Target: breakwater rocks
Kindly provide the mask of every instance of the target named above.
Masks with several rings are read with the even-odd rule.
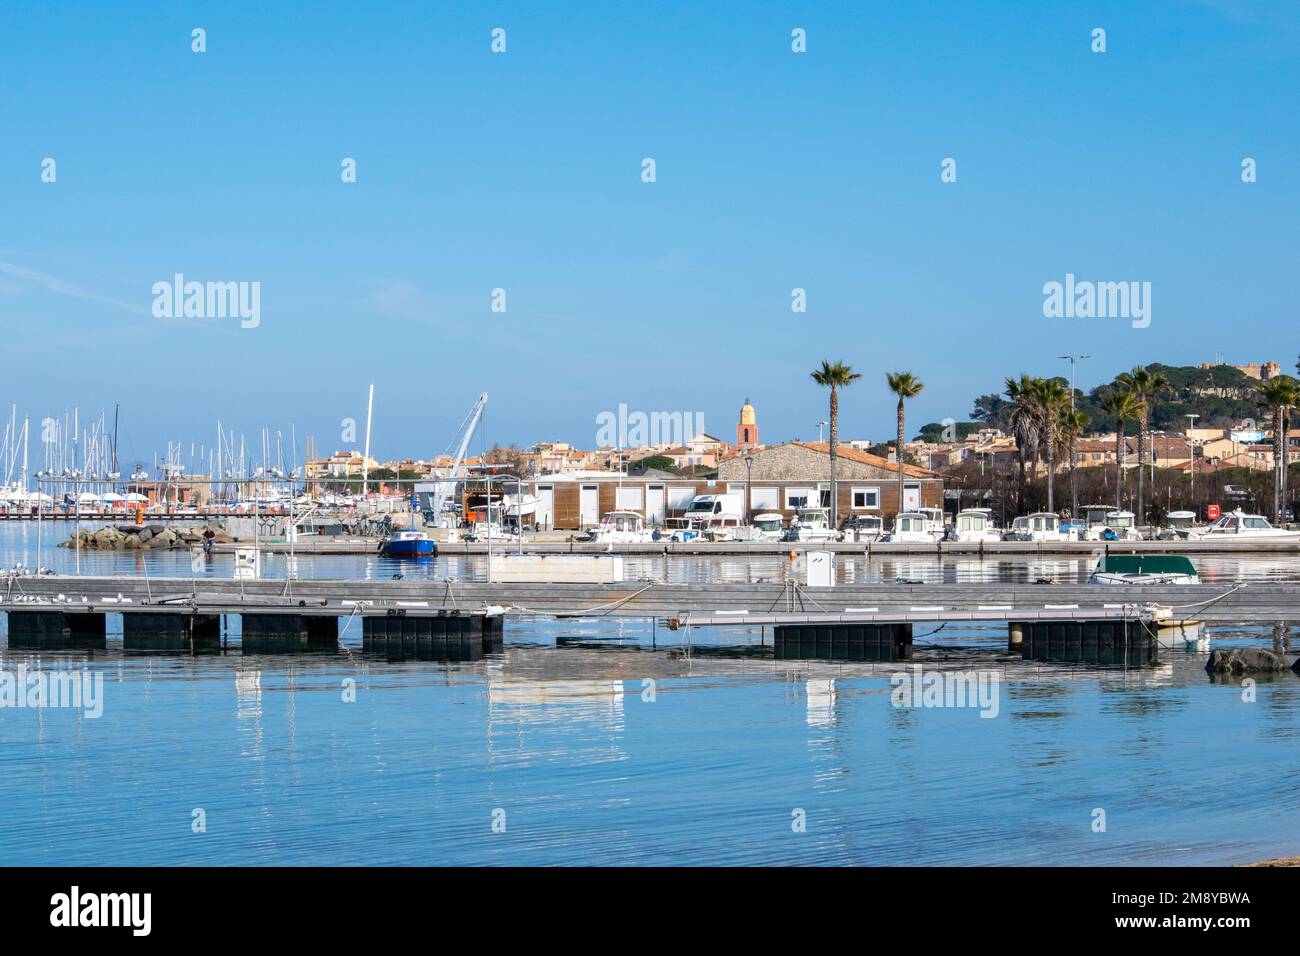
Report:
[[[1227,649],[1217,649],[1212,651],[1206,665],[1207,672],[1217,674],[1240,675],[1250,673],[1268,673],[1285,671],[1289,666],[1284,656],[1269,650],[1253,647],[1240,647]]]
[[[217,529],[204,526],[184,527],[170,527],[160,524],[107,526],[97,530],[82,529],[70,539],[61,543],[60,547],[75,548],[80,540],[80,548],[107,550],[128,550],[187,549],[203,542],[205,532],[211,530],[213,534],[211,540],[215,543],[230,542],[232,537]]]

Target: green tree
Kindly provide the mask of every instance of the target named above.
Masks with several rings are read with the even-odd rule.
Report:
[[[1018,474],[1016,511],[1023,511],[1026,463],[1026,455],[1033,450],[1036,457],[1041,425],[1038,406],[1035,400],[1036,384],[1039,380],[1022,372],[1018,379],[1009,377],[1004,380],[1005,390],[1010,408],[1007,418],[1008,427],[1017,443]]]
[[[1117,388],[1110,391],[1101,401],[1102,410],[1116,420],[1116,456],[1117,470],[1116,493],[1116,510],[1122,510],[1123,491],[1127,453],[1127,447],[1124,433],[1127,422],[1135,421],[1143,411],[1141,402],[1129,391]]]
[[[1035,407],[1045,447],[1047,466],[1047,511],[1055,512],[1054,487],[1056,451],[1058,443],[1060,414],[1069,409],[1069,392],[1059,379],[1034,379],[1030,391],[1030,400]]]
[[[903,512],[905,476],[905,400],[916,397],[925,387],[911,372],[900,372],[886,373],[886,378],[889,389],[897,396],[897,460],[899,480],[898,514]]]
[[[1144,481],[1147,445],[1150,439],[1150,411],[1157,398],[1170,387],[1169,379],[1160,372],[1137,366],[1130,371],[1120,374],[1115,381],[1119,388],[1132,394],[1142,407],[1138,417],[1138,461],[1136,523],[1140,525],[1145,523]]]
[[[832,529],[837,527],[837,509],[836,462],[838,446],[839,390],[861,378],[860,373],[856,373],[847,365],[839,361],[832,363],[824,359],[821,367],[812,371],[810,375],[816,383],[829,389],[829,417],[830,437],[829,448],[831,493],[830,500],[830,520]]]
[[[1284,501],[1286,474],[1286,427],[1289,410],[1300,401],[1300,393],[1294,380],[1282,376],[1278,376],[1259,383],[1257,387],[1257,400],[1260,405],[1270,410],[1273,417],[1274,470],[1274,515],[1280,525],[1286,518]]]

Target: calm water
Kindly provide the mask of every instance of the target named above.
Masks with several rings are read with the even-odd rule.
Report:
[[[1013,583],[1049,579],[1063,583],[1085,582],[1097,561],[1089,557],[1038,558],[1014,555],[995,558],[963,557],[861,557],[837,555],[837,574],[840,581],[874,583],[904,581],[980,583]],[[291,570],[299,578],[388,579],[399,573],[406,579],[486,580],[486,556],[442,556],[417,560],[399,560],[378,556],[294,556],[267,554],[262,556],[262,576],[284,578]],[[192,566],[189,551],[122,552],[66,549],[52,546],[71,537],[73,522],[43,522],[41,564],[62,573],[103,574],[145,574],[174,577],[233,576],[233,555],[219,554],[206,557],[197,572]],[[628,556],[624,562],[630,577],[680,583],[781,581],[787,559],[777,555],[766,556],[706,557]],[[1273,555],[1216,557],[1192,556],[1204,583],[1232,585],[1246,581],[1300,581],[1300,556]],[[2,521],[0,525],[0,569],[22,562],[30,568],[37,564],[37,534],[34,522]]]
[[[917,638],[917,655],[929,665],[998,674],[998,716],[984,719],[975,708],[898,708],[890,705],[892,665],[841,665],[682,653],[679,636],[638,621],[567,622],[510,620],[505,653],[469,664],[389,663],[362,658],[350,632],[339,654],[244,657],[235,645],[227,654],[193,658],[123,654],[119,618],[111,615],[108,651],[58,654],[0,650],[0,668],[86,669],[103,675],[103,714],[96,720],[75,709],[0,708],[0,864],[686,864],[1042,864],[1233,863],[1300,852],[1300,837],[1284,824],[1300,806],[1300,677],[1259,682],[1249,703],[1240,687],[1208,680],[1202,653],[1163,652],[1160,667],[1128,672],[1039,666],[1005,658],[1002,627],[951,627]],[[1273,643],[1272,627],[1213,628],[1213,645]],[[386,567],[373,559],[332,559],[332,566],[383,575]],[[727,631],[710,637],[718,647],[757,643],[758,635]],[[205,812],[206,833],[191,832],[196,808]],[[1106,832],[1091,829],[1097,808],[1106,813]],[[791,829],[797,810],[807,819],[805,833]],[[148,557],[152,574],[172,556]]]

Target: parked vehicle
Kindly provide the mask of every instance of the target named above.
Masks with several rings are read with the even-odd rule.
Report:
[[[722,515],[733,516],[739,520],[743,512],[742,494],[723,494],[699,495],[693,499],[683,515],[687,522],[698,527],[704,525],[711,519]]]

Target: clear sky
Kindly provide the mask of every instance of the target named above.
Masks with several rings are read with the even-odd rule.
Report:
[[[1150,2],[678,3],[3,3],[0,18],[0,401],[38,419],[79,405],[85,414],[122,404],[123,457],[150,456],[170,439],[211,443],[217,418],[253,438],[263,425],[315,436],[322,452],[338,446],[342,418],[364,419],[367,383],[377,383],[373,452],[382,457],[440,453],[478,392],[489,391],[488,442],[595,441],[597,414],[619,407],[703,413],[709,431],[732,439],[739,404],[751,397],[765,441],[814,437],[826,397],[807,375],[822,358],[841,359],[865,374],[842,399],[842,437],[891,437],[894,411],[882,372],[911,368],[928,386],[909,408],[910,423],[967,417],[973,396],[998,389],[1004,375],[1067,372],[1058,354],[1088,352],[1079,383],[1089,387],[1138,362],[1296,361],[1300,131],[1300,3],[1233,0],[1154,0]],[[1143,330],[1120,318],[1044,318],[1042,285],[1069,274],[1094,281],[1150,281],[1152,324]],[[152,286],[178,273],[190,280],[260,282],[261,323],[154,317]],[[340,181],[343,158],[356,159],[357,183]],[[1257,182],[1242,183],[1242,158],[1257,160]],[[490,51],[494,27],[506,29],[507,53]],[[957,182],[941,183],[941,161],[956,159]],[[206,53],[191,52],[192,28],[206,29]],[[793,28],[806,29],[807,53],[791,52]],[[806,289],[807,313],[791,312],[793,288]],[[506,312],[490,311],[492,289],[506,289]],[[1106,53],[1091,52],[1093,28],[1106,29]],[[642,158],[656,160],[656,183],[642,182]],[[56,160],[56,182],[41,181],[44,158]]]

